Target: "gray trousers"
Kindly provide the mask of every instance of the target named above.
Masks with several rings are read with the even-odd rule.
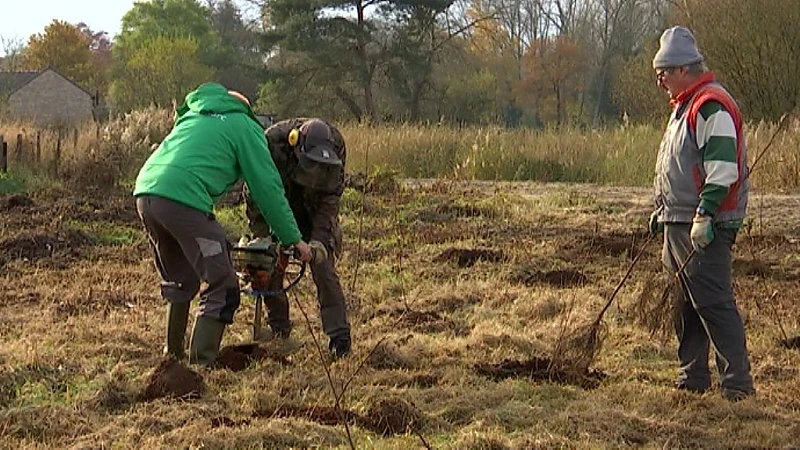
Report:
[[[341,284],[335,269],[335,256],[331,252],[326,260],[318,264],[309,264],[317,291],[317,296],[324,333],[333,340],[350,336],[350,326],[347,319],[346,303]],[[280,293],[267,296],[264,300],[268,313],[268,322],[273,331],[290,331],[293,325],[289,315],[289,302],[285,292],[280,291]],[[273,277],[270,281],[269,290],[279,290],[283,281],[278,277]]]
[[[679,284],[681,292],[676,323],[680,369],[678,384],[683,388],[699,391],[707,390],[711,384],[708,362],[709,354],[709,344],[713,344],[722,387],[724,395],[749,394],[754,392],[743,321],[735,303],[732,286],[732,248],[738,231],[731,229],[715,229],[715,237],[711,244],[701,252],[696,252],[685,268]],[[675,274],[692,251],[690,235],[691,224],[666,223],[664,232],[663,263],[670,273]]]
[[[155,255],[155,265],[162,279],[161,294],[169,302],[182,303],[191,301],[200,289],[201,281],[205,281],[207,286],[200,295],[199,315],[213,318],[225,323],[232,323],[234,315],[240,304],[239,284],[231,261],[228,242],[224,231],[214,216],[161,197],[144,195],[136,198],[137,210],[146,230]]]

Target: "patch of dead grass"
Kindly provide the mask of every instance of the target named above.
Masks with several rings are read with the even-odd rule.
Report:
[[[592,391],[553,380],[530,379],[533,356],[547,355],[565,320],[578,321],[592,316],[629,263],[629,249],[636,246],[642,230],[618,228],[593,230],[597,221],[627,223],[639,214],[647,193],[618,190],[607,200],[602,189],[574,187],[576,205],[552,209],[546,185],[504,184],[499,201],[495,184],[436,183],[385,194],[369,193],[358,278],[353,286],[359,208],[344,208],[343,226],[348,244],[337,266],[348,297],[352,298],[353,356],[329,365],[335,386],[350,382],[343,407],[352,413],[356,447],[418,448],[417,431],[439,448],[550,448],[758,446],[785,447],[800,439],[800,385],[792,368],[800,366],[800,352],[778,347],[773,317],[754,300],[764,298],[762,276],[778,293],[773,302],[788,331],[797,330],[796,282],[792,281],[794,237],[763,237],[753,243],[759,265],[739,263],[736,290],[747,324],[758,397],[739,404],[728,404],[716,390],[702,396],[671,391],[676,369],[673,337],[663,346],[628,319],[637,296],[660,270],[656,245],[647,253],[607,317],[608,337],[596,365],[609,376]],[[247,354],[236,372],[224,369],[197,370],[206,386],[203,396],[188,401],[168,395],[145,402],[137,400],[161,360],[164,306],[158,295],[158,282],[146,244],[114,245],[104,242],[75,243],[76,253],[67,258],[36,253],[34,263],[19,258],[31,243],[19,229],[50,233],[55,210],[65,221],[102,220],[138,227],[130,200],[68,200],[64,195],[31,197],[35,204],[14,206],[0,217],[8,258],[0,279],[0,361],[0,441],[12,448],[131,448],[271,448],[346,447],[343,425],[300,413],[331,408],[335,404],[310,336],[294,309],[296,348],[279,356],[291,359],[291,364]],[[246,300],[225,337],[225,347],[248,341],[252,306]],[[297,291],[324,346],[314,288],[306,279]],[[547,272],[575,270],[586,278],[578,284],[548,282]],[[515,361],[521,369],[495,379],[476,373],[478,365],[510,369]],[[502,256],[460,261],[455,249],[480,250]],[[737,244],[737,259],[754,262],[745,239]],[[351,381],[350,375],[380,339],[385,339]],[[293,414],[253,414],[293,404]],[[610,202],[623,206],[599,210],[594,206]],[[431,223],[413,219],[438,214]],[[512,280],[527,269],[528,279]],[[451,250],[439,263],[432,260]]]

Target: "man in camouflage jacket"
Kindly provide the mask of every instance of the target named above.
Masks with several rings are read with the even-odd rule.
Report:
[[[310,266],[316,288],[324,331],[329,337],[329,347],[334,357],[341,357],[350,353],[351,339],[344,294],[335,267],[335,262],[341,251],[342,237],[338,219],[339,207],[344,185],[346,149],[343,137],[333,125],[320,119],[295,118],[278,122],[267,129],[265,133],[272,158],[280,174],[289,203],[304,239],[320,241],[328,249],[328,259]],[[269,291],[279,292],[266,297],[265,301],[268,311],[268,322],[273,333],[279,337],[288,337],[293,325],[289,317],[289,303],[285,293],[280,290],[282,281],[276,277],[270,281]],[[255,237],[266,237],[273,233],[258,211],[249,194],[247,185],[244,192],[250,229]]]

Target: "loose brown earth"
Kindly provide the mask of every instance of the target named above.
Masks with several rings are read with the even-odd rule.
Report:
[[[459,268],[464,268],[471,267],[479,261],[484,261],[497,263],[506,260],[506,256],[502,252],[485,249],[460,249],[452,248],[446,250],[433,259],[433,262],[439,263],[446,262],[455,262]]]
[[[290,364],[286,357],[282,355],[273,353],[259,345],[255,343],[248,343],[244,344],[239,344],[228,346],[221,348],[216,363],[219,367],[236,372],[244,370],[252,363],[266,359],[272,359],[286,365]]]
[[[587,282],[587,277],[582,273],[572,269],[547,271],[545,272],[539,270],[527,268],[519,268],[513,276],[513,281],[528,286],[532,286],[538,283],[543,283],[558,287],[580,286]]]
[[[558,336],[595,315],[645,241],[644,225],[649,211],[648,190],[593,186],[415,181],[399,191],[388,181],[366,194],[347,190],[342,209],[346,245],[338,266],[349,303],[354,345],[352,357],[328,365],[337,392],[347,385],[339,410],[301,313],[292,302],[293,343],[249,344],[253,303],[246,296],[232,326],[227,329],[219,365],[208,369],[162,358],[164,310],[148,244],[128,193],[83,196],[55,189],[0,198],[0,448],[346,448],[345,421],[358,448],[420,448],[423,440],[433,448],[745,447],[794,447],[800,442],[800,307],[797,303],[800,262],[800,197],[755,194],[751,206],[752,221],[736,240],[733,285],[747,328],[757,396],[731,405],[715,389],[703,396],[672,390],[676,369],[674,337],[660,339],[638,325],[636,302],[650,291],[660,294],[660,248],[651,243],[605,319],[606,341],[590,371],[554,370],[552,348]],[[323,348],[327,349],[309,276],[295,289]],[[240,213],[235,209],[222,216],[233,240],[243,230],[227,218]]]
[[[144,391],[141,396],[142,400],[148,401],[161,398],[170,397],[180,399],[188,399],[200,397],[205,392],[205,384],[201,375],[172,358],[165,358],[158,366],[151,375]]]
[[[504,379],[521,377],[539,381],[550,381],[559,383],[572,384],[585,388],[592,388],[597,387],[602,379],[606,377],[605,373],[595,370],[584,371],[559,369],[554,367],[552,359],[545,357],[533,357],[524,361],[516,360],[507,360],[494,364],[479,364],[475,370],[480,374],[499,381]]]
[[[304,419],[324,425],[336,425],[353,424],[383,436],[391,436],[419,430],[423,420],[422,415],[415,407],[400,399],[389,398],[379,400],[369,407],[364,416],[347,409],[323,406],[307,407],[284,405],[271,409],[256,411],[253,417],[270,418],[291,418]]]

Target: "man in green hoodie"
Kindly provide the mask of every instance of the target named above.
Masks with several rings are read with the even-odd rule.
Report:
[[[251,194],[258,208],[283,245],[294,245],[303,261],[308,262],[313,258],[309,246],[304,242],[285,196],[280,176],[270,156],[263,128],[252,110],[246,97],[215,83],[206,83],[187,95],[184,104],[179,107],[173,129],[146,162],[138,174],[134,192],[138,211],[154,250],[156,266],[162,279],[161,292],[168,304],[165,353],[181,358],[185,356],[184,341],[191,299],[199,292],[202,280],[208,285],[200,294],[200,304],[190,343],[189,362],[210,365],[216,360],[225,326],[231,323],[240,303],[239,284],[229,255],[229,245],[224,231],[213,215],[214,205],[241,178],[251,187]]]

